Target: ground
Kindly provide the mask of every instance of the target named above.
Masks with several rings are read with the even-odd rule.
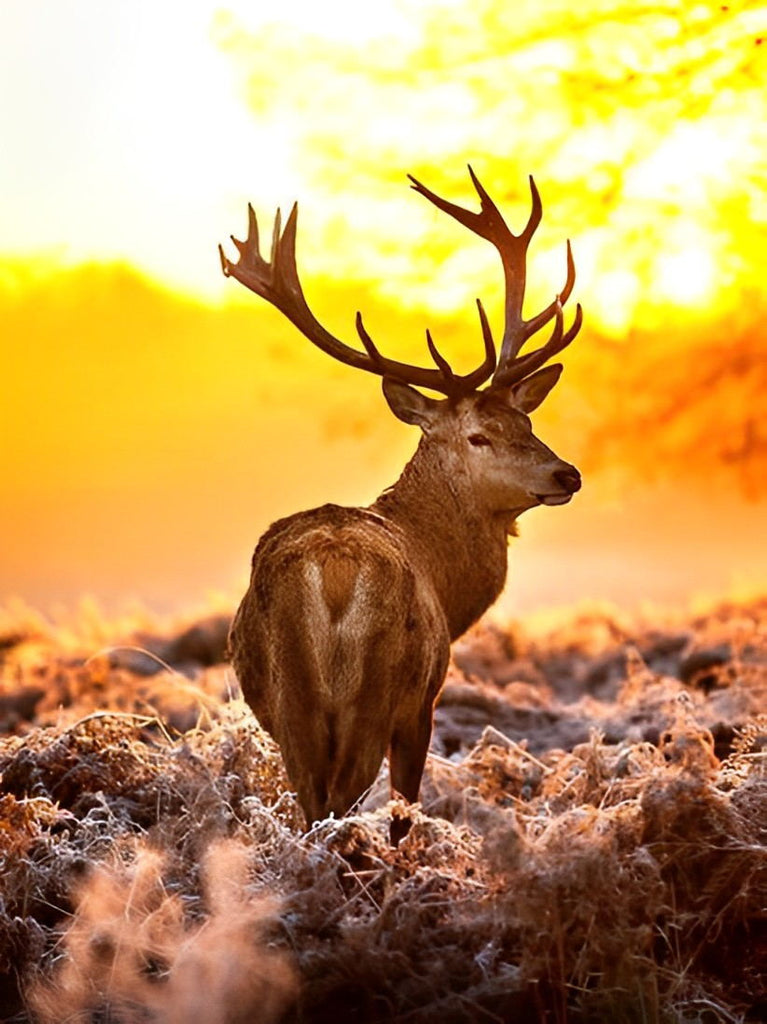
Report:
[[[215,613],[184,625],[109,621],[84,612],[65,628],[19,607],[6,609],[0,629],[0,1021],[128,1024],[391,1021],[703,1022],[767,1021],[767,599],[719,606],[704,614],[625,616],[613,611],[576,611],[549,630],[482,624],[458,643],[436,715],[433,744],[411,833],[396,851],[388,842],[389,820],[406,809],[388,799],[386,768],[356,814],[318,824],[307,834],[276,748],[243,704],[224,654],[228,615]]]

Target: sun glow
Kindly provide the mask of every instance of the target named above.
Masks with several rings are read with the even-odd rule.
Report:
[[[715,273],[715,259],[710,252],[690,246],[686,248],[669,252],[659,257],[656,263],[656,284],[661,293],[671,301],[680,304],[696,305],[702,302],[712,291]]]
[[[755,413],[767,392],[764,352],[767,146],[766,4],[661,1],[649,8],[618,0],[524,2],[435,0],[233,2],[146,0],[111,5],[98,0],[5,0],[0,7],[0,130],[5,158],[0,163],[0,319],[5,349],[0,454],[0,503],[8,510],[3,569],[15,581],[97,578],[102,562],[146,594],[146,558],[151,580],[209,579],[214,562],[226,575],[270,517],[322,500],[358,501],[371,496],[399,470],[408,440],[373,412],[372,387],[313,351],[271,310],[221,276],[215,245],[245,231],[246,203],[254,201],[267,248],[274,209],[299,201],[298,263],[310,302],[331,330],[354,344],[353,315],[361,307],[370,331],[394,357],[424,360],[426,325],[461,372],[474,365],[478,334],[474,299],[481,296],[497,335],[502,317],[502,280],[496,253],[407,190],[407,171],[460,204],[477,204],[464,166],[470,162],[517,231],[529,214],[528,174],[535,173],[545,213],[531,249],[526,310],[534,313],[563,286],[566,238],[571,238],[587,326],[568,356],[565,385],[540,413],[549,440],[596,478],[633,493],[651,479],[702,482],[728,495],[763,495],[767,476],[767,428]],[[227,513],[228,535],[210,540],[224,494],[243,494]],[[297,465],[297,481],[284,479],[287,463]]]

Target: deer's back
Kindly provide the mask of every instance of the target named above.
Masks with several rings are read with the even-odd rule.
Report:
[[[398,707],[407,712],[413,699],[425,699],[425,680],[439,676],[439,666],[446,666],[449,644],[445,619],[429,579],[424,576],[402,530],[389,520],[370,510],[327,505],[277,521],[262,537],[253,556],[250,585],[235,618],[230,637],[231,657],[245,696],[266,728],[277,736],[283,722],[301,713],[293,701],[316,702],[335,713],[363,701],[381,721],[394,716]]]

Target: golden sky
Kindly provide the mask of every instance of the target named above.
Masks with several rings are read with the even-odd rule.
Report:
[[[535,174],[545,213],[531,252],[529,308],[546,304],[564,279],[564,239],[572,239],[587,327],[566,355],[563,382],[535,419],[541,436],[584,470],[587,486],[571,507],[530,513],[511,557],[512,609],[582,597],[665,600],[767,580],[764,534],[767,456],[765,328],[765,3],[610,2],[405,0],[245,3],[73,0],[5,0],[0,7],[0,340],[5,368],[0,416],[1,598],[16,594],[45,607],[90,592],[111,602],[133,596],[163,608],[200,604],[211,591],[237,594],[257,535],[275,516],[327,500],[365,503],[396,476],[416,439],[391,419],[374,378],[332,364],[256,298],[220,275],[216,244],[245,231],[246,203],[253,200],[266,229],[275,207],[300,199],[299,264],[311,303],[333,332],[352,342],[356,308],[387,353],[421,361],[427,324],[459,369],[475,362],[478,338],[473,301],[480,294],[497,323],[502,283],[496,253],[407,189],[407,171],[460,203],[474,203],[465,163],[474,167],[515,228],[528,216],[527,174]]]

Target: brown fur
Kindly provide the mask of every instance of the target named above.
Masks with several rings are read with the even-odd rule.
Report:
[[[331,623],[336,623],[348,609],[359,575],[359,566],[355,560],[353,552],[342,550],[333,550],[330,546],[327,551],[319,552],[317,561],[322,579],[322,596],[327,606]]]
[[[507,540],[519,512],[539,503],[535,493],[556,490],[552,474],[568,467],[531,434],[528,417],[507,404],[488,403],[475,394],[455,403],[435,403],[433,421],[399,481],[367,509],[327,505],[280,520],[265,533],[254,553],[250,585],[233,622],[230,639],[233,663],[245,696],[259,720],[278,742],[308,822],[346,813],[374,781],[385,753],[389,752],[392,789],[416,802],[431,733],[433,708],[447,669],[450,642],[462,634],[498,596],[505,581]],[[474,448],[467,440],[479,429],[493,436],[493,453]]]

